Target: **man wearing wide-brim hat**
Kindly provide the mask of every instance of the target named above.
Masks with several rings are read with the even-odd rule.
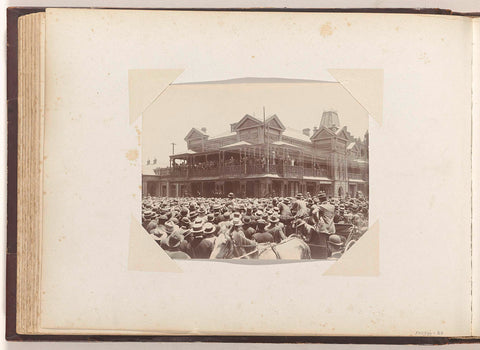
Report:
[[[280,227],[280,222],[279,217],[275,215],[271,215],[268,219],[270,224],[264,229],[271,234],[274,238],[274,241],[277,243],[281,242],[282,240],[286,239],[286,236],[282,227],[281,225]]]
[[[182,229],[178,229],[171,233],[165,241],[165,245],[163,247],[166,253],[173,259],[190,259],[191,257],[185,252],[187,243],[185,242]]]
[[[159,230],[160,237],[158,234],[156,236],[160,239],[156,239],[157,243],[159,243],[162,247],[163,249],[166,245],[166,241],[169,235],[170,235],[176,230],[180,228],[171,221],[167,221],[164,226],[164,230]]]
[[[342,240],[341,236],[334,234],[328,238],[328,246],[330,253],[329,260],[337,260],[342,256],[343,252],[344,241]]]
[[[267,232],[265,229],[267,223],[264,219],[259,219],[257,222],[257,228],[256,233],[252,235],[252,237],[256,242],[261,243],[274,242],[274,238],[271,233]]]
[[[191,256],[194,259],[209,259],[210,255],[213,250],[214,244],[211,239],[207,239],[204,234],[204,225],[200,220],[193,223],[191,229],[190,233],[193,237],[187,245],[186,250],[187,254]]]

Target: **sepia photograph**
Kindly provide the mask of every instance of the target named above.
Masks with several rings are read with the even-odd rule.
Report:
[[[368,228],[369,190],[369,154],[368,113],[338,82],[282,79],[245,78],[211,82],[171,84],[143,114],[142,153],[142,226],[172,259],[222,259],[303,260],[310,259],[337,260],[361,238]]]

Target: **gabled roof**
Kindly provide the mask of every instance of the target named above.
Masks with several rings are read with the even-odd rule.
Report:
[[[350,143],[347,147],[347,150],[351,150],[355,149],[355,151],[359,151],[359,150],[358,146],[356,142],[354,142]]]
[[[338,130],[336,134],[338,138],[340,138],[348,141],[350,140],[350,136],[347,130],[347,127],[345,126]]]
[[[254,117],[248,114],[247,114],[234,126],[234,130],[236,131],[248,128],[256,127],[264,124],[261,121]]]
[[[273,115],[267,119],[266,118],[265,124],[266,124],[268,128],[277,129],[283,131],[285,130],[285,127],[276,114]]]
[[[336,136],[335,132],[323,126],[322,126],[314,133],[310,139],[313,141],[314,140],[329,138]]]
[[[189,133],[188,133],[184,139],[186,141],[192,139],[199,138],[203,138],[208,137],[208,135],[200,130],[196,128],[192,128]]]

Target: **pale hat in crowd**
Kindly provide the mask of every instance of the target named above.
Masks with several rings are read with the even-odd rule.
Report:
[[[184,239],[184,237],[181,230],[176,230],[167,238],[166,242],[167,246],[171,248],[177,248],[181,243]]]
[[[174,223],[171,221],[167,221],[165,224],[165,231],[167,234],[171,234],[174,231],[175,227]]]
[[[209,222],[207,222],[203,227],[203,231],[206,235],[211,234],[213,234],[216,230],[216,229],[215,225]]]
[[[191,229],[191,233],[195,235],[198,234],[203,233],[203,223],[201,222],[196,221],[192,224]]]

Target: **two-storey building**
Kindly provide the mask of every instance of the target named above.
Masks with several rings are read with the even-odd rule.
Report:
[[[260,120],[247,114],[237,122],[230,125],[230,130],[221,135],[211,137],[205,128],[192,128],[185,137],[188,152],[170,155],[170,166],[162,169],[149,161],[143,168],[143,195],[166,196],[223,196],[231,192],[240,197],[292,196],[300,192],[314,194],[324,190],[329,196],[344,197],[348,192],[352,197],[358,190],[368,195],[368,131],[362,139],[353,137],[348,131],[346,126],[341,127],[337,113],[333,111],[323,112],[320,124],[312,129],[306,128],[300,131],[286,127],[276,115]]]

